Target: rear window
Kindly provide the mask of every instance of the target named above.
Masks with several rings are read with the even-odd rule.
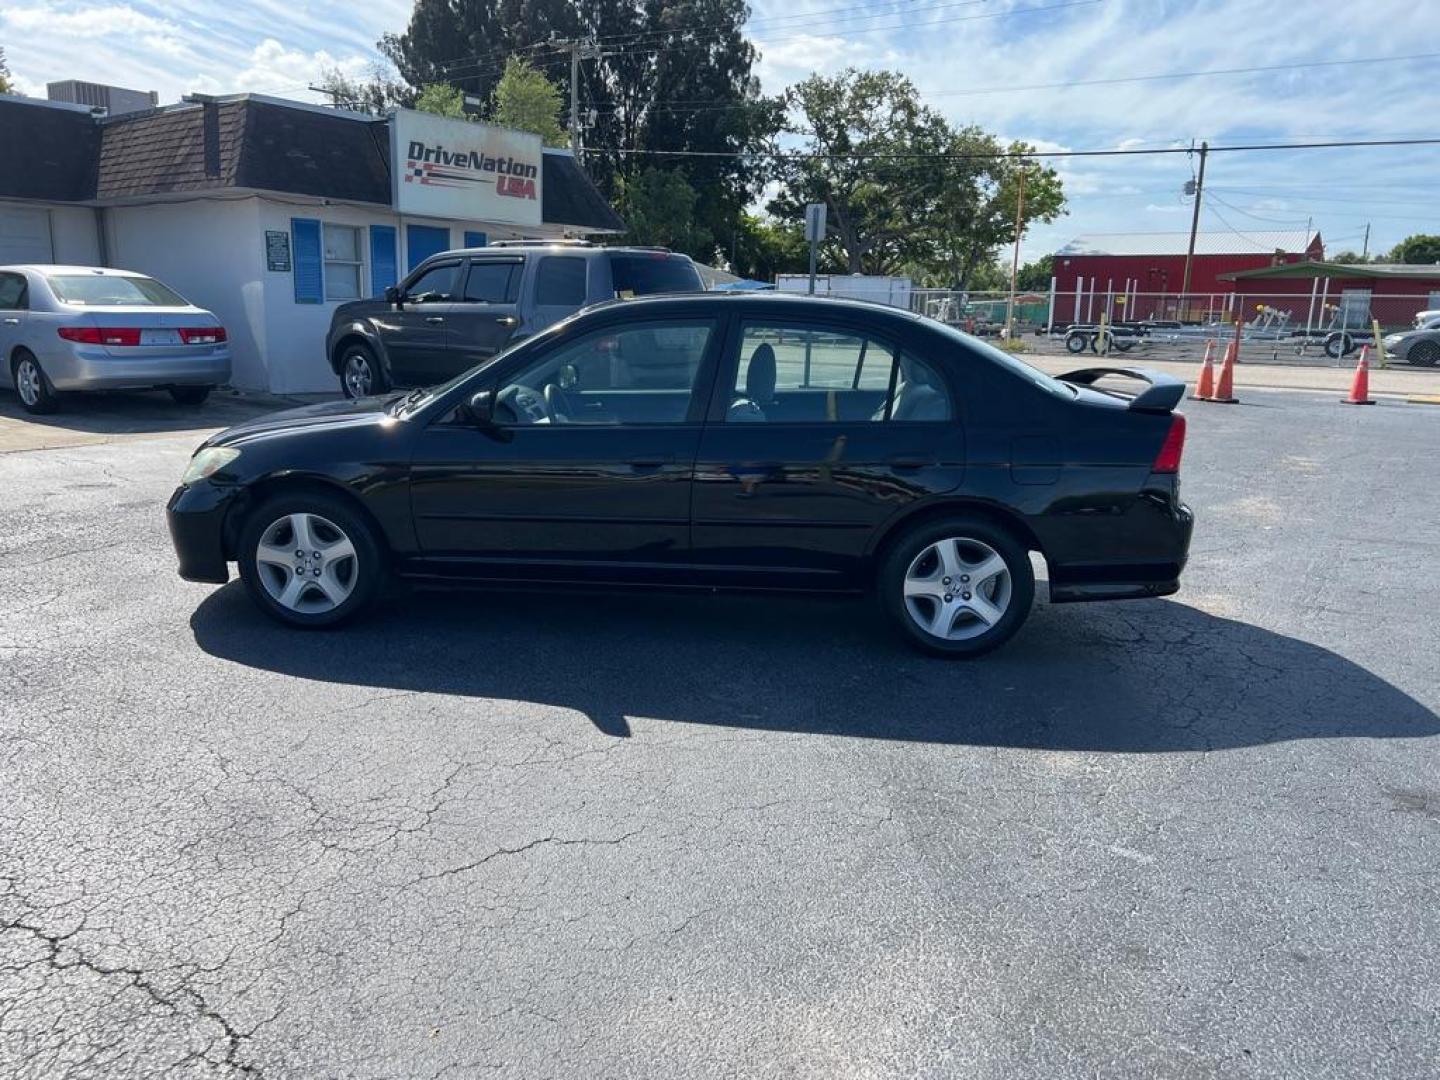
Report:
[[[65,304],[95,307],[161,306],[166,307],[189,306],[186,300],[160,282],[146,277],[91,274],[46,275],[46,280],[58,299]]]
[[[613,286],[616,297],[639,296],[658,293],[703,291],[703,284],[693,263],[686,257],[657,254],[615,255],[610,257]]]

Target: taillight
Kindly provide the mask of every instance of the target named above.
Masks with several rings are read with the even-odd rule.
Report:
[[[1174,413],[1170,428],[1152,466],[1152,473],[1173,474],[1178,473],[1183,452],[1186,432],[1186,421],[1184,415]]]
[[[59,327],[58,332],[62,338],[79,343],[112,346],[138,346],[140,342],[140,328]]]
[[[182,340],[187,344],[216,344],[225,342],[228,338],[224,327],[202,327],[200,328],[184,328],[179,331]]]

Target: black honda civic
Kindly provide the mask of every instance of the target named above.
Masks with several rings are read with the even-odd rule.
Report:
[[[692,294],[619,301],[592,307],[442,385],[403,394],[331,403],[276,414],[221,432],[200,447],[167,508],[183,578],[223,584],[231,561],[258,607],[284,624],[332,627],[366,611],[394,578],[449,587],[460,583],[579,584],[871,592],[892,627],[921,650],[949,656],[977,655],[1006,641],[1028,617],[1035,587],[1030,552],[1045,559],[1052,602],[1164,596],[1177,591],[1192,532],[1193,514],[1179,499],[1183,383],[1140,368],[1088,368],[1057,379],[946,325],[882,305],[795,296]]]

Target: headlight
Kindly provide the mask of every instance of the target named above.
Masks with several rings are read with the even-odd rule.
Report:
[[[192,458],[180,482],[186,486],[210,477],[240,456],[240,450],[230,447],[206,447],[198,451]]]
[[[1403,340],[1405,335],[1401,334],[1395,334],[1384,337],[1383,341],[1387,347],[1398,345]]]

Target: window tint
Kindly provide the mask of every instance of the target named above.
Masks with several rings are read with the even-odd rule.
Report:
[[[413,303],[448,301],[454,299],[456,280],[459,268],[459,263],[446,263],[429,268],[406,289],[407,298]]]
[[[63,303],[73,305],[103,307],[136,306],[188,306],[188,302],[160,282],[146,277],[105,274],[77,274],[73,275],[47,275],[46,279],[58,299]]]
[[[323,229],[325,295],[328,300],[348,300],[361,298],[362,265],[360,231],[358,227],[325,223]]]
[[[581,258],[552,256],[541,259],[538,266],[535,302],[537,306],[563,306],[577,308],[584,306],[586,298],[586,260]]]
[[[521,397],[546,396],[555,403],[557,414],[553,421],[532,411],[530,417],[519,417],[517,422],[575,424],[682,423],[688,416],[698,374],[713,331],[711,322],[643,323],[594,333],[551,351],[523,371],[507,379],[498,396],[502,402],[515,394],[512,388],[519,385]]]
[[[703,284],[693,263],[687,258],[657,252],[653,254],[635,255],[611,255],[610,260],[613,290],[617,298],[668,292],[703,291]]]
[[[25,307],[25,297],[27,281],[23,275],[6,273],[0,275],[0,310],[13,310]]]
[[[463,295],[465,301],[484,303],[510,303],[516,300],[520,264],[513,262],[474,262],[470,267]]]
[[[931,364],[903,352],[898,359],[891,345],[858,332],[765,324],[746,324],[742,335],[740,355],[726,419],[732,422],[834,422],[933,421],[950,419],[951,409],[948,390]]]

